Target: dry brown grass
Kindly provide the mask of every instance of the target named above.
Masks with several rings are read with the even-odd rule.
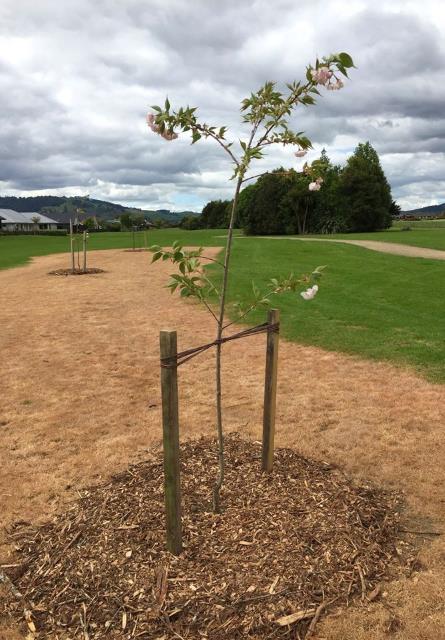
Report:
[[[163,288],[170,267],[159,263],[148,270],[148,257],[143,253],[110,251],[91,253],[90,265],[104,268],[106,273],[80,278],[56,278],[46,275],[63,264],[61,256],[38,257],[31,265],[0,273],[0,326],[1,380],[0,445],[3,452],[0,480],[3,526],[17,519],[42,522],[75,495],[75,488],[106,478],[132,461],[143,459],[147,448],[160,440],[160,397],[158,379],[158,333],[161,328],[178,328],[180,350],[214,338],[206,313],[195,305],[182,302]],[[353,475],[378,481],[383,486],[403,488],[413,513],[419,514],[420,528],[444,529],[444,444],[443,437],[445,389],[395,367],[288,343],[281,345],[278,402],[277,444],[296,447],[303,454],[340,464]],[[444,636],[445,536],[422,548],[421,559],[425,569],[386,587],[385,606],[377,602],[330,618],[320,627],[319,636],[333,640],[386,639],[390,606],[401,622],[391,637],[406,640],[437,640]],[[258,439],[260,433],[265,336],[256,336],[224,346],[225,427]],[[180,369],[181,427],[184,437],[213,433],[213,354],[206,353]],[[9,551],[4,545],[0,561],[8,563]]]

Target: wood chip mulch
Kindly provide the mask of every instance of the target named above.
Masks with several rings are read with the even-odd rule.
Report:
[[[104,269],[94,268],[88,268],[85,270],[76,268],[74,271],[71,269],[60,269],[54,270],[49,272],[49,275],[62,276],[77,276],[95,274],[101,273],[105,273]]]
[[[17,525],[9,532],[17,550],[16,566],[6,572],[13,588],[0,604],[2,615],[21,624],[28,637],[89,640],[119,638],[227,640],[231,639],[310,638],[320,617],[332,606],[343,607],[356,600],[373,600],[378,593],[380,581],[393,573],[396,541],[399,548],[399,496],[365,485],[358,486],[329,465],[306,459],[290,449],[276,449],[274,472],[268,476],[260,472],[261,447],[238,436],[226,437],[226,479],[222,494],[223,514],[213,515],[210,500],[216,469],[214,440],[202,438],[181,446],[184,552],[178,558],[165,551],[162,452],[116,476],[107,484],[82,491],[70,510],[41,527]]]

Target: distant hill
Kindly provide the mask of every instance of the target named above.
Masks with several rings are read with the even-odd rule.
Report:
[[[445,203],[429,206],[425,207],[401,212],[401,215],[408,216],[415,216],[419,217],[436,216],[445,215]]]
[[[179,223],[185,216],[199,216],[199,213],[188,211],[172,211],[163,209],[157,210],[147,210],[123,206],[118,204],[82,196],[68,197],[47,195],[43,196],[18,197],[12,196],[0,196],[0,208],[9,209],[21,212],[40,212],[62,223],[66,223],[77,216],[83,219],[90,217],[95,217],[99,220],[108,220],[117,219],[121,215],[126,213],[143,215],[146,219],[151,221],[162,220],[171,224]]]

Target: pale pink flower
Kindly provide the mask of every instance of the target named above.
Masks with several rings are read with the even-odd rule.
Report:
[[[304,300],[310,300],[314,298],[318,291],[318,285],[314,284],[311,288],[310,286],[307,290],[300,293]]]
[[[307,154],[307,150],[300,150],[294,153],[294,155],[298,158],[303,157]]]
[[[311,182],[309,185],[309,191],[319,191],[321,187],[321,184],[317,182]]]
[[[315,182],[320,185],[322,184],[324,180],[323,179],[322,177],[318,177]]]
[[[159,133],[159,129],[158,125],[155,124],[155,116],[153,113],[149,113],[146,118],[147,124],[150,129],[155,133]]]
[[[312,80],[318,84],[325,85],[329,81],[333,74],[333,72],[329,70],[329,68],[325,66],[315,69],[311,69]]]
[[[342,82],[343,81],[339,79],[334,83],[332,83],[328,84],[327,89],[332,91],[339,90],[344,86],[344,83]]]
[[[165,131],[165,132],[161,134],[163,138],[169,141],[173,140],[178,138],[178,134],[172,131]]]
[[[162,132],[160,126],[155,123],[155,116],[153,113],[149,113],[146,118],[147,124],[152,131],[160,135],[166,140],[170,141],[178,138],[178,134],[172,131],[166,131]]]

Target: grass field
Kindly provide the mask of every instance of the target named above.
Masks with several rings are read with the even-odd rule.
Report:
[[[286,294],[275,299],[273,304],[282,310],[284,334],[288,339],[333,350],[411,366],[433,381],[445,383],[445,298],[440,293],[444,287],[445,263],[433,260],[398,257],[364,250],[358,247],[333,243],[299,243],[289,240],[273,241],[245,238],[235,243],[232,266],[238,277],[231,279],[229,302],[250,299],[252,278],[261,288],[271,276],[304,273],[319,265],[328,265],[319,294],[312,302],[304,302],[299,295]],[[17,236],[12,238],[0,237],[0,269],[23,264],[32,256],[67,251],[69,238]],[[191,245],[220,246],[224,244],[224,230],[209,230],[192,232],[171,229],[149,232],[149,242],[167,246],[175,239]],[[432,236],[440,236],[445,249],[445,229],[405,232],[391,231],[366,235],[374,240],[386,238],[391,241],[417,240],[417,246],[442,247]],[[91,234],[90,249],[124,248],[132,246],[132,234]],[[250,323],[264,319],[264,310],[249,316]],[[428,237],[426,243],[421,239],[425,233]],[[363,240],[366,234],[357,234]],[[69,267],[68,253],[65,259]]]
[[[445,310],[445,298],[438,293],[444,289],[445,264],[439,261],[398,257],[364,250],[358,247],[331,243],[298,243],[282,240],[278,252],[275,241],[263,240],[261,244],[254,239],[244,239],[234,245],[233,268],[238,277],[232,280],[229,299],[245,299],[249,294],[253,276],[257,285],[264,286],[272,275],[284,275],[290,271],[299,274],[319,265],[327,265],[318,296],[308,303],[298,295],[288,293],[275,297],[273,304],[281,309],[284,334],[288,339],[325,348],[413,366],[432,380],[445,383],[445,327],[443,321]],[[265,311],[258,311],[248,317],[250,322],[261,321]]]
[[[445,219],[436,219],[432,220],[428,219],[422,220],[414,220],[410,221],[406,220],[400,220],[394,221],[392,229],[402,229],[408,227],[412,229],[433,229],[438,228],[445,229]]]

